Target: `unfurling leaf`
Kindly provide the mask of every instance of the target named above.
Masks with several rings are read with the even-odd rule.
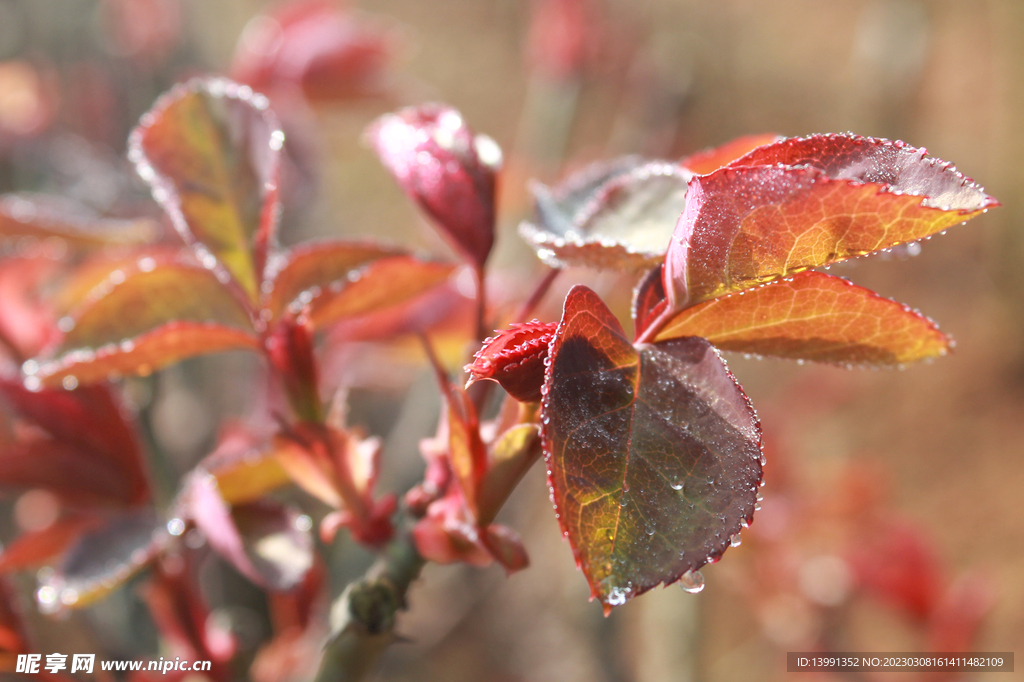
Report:
[[[66,377],[74,377],[76,383],[87,383],[105,379],[110,375],[145,374],[190,356],[234,349],[258,349],[259,345],[247,306],[222,285],[214,273],[198,265],[173,258],[162,259],[146,256],[109,274],[68,317],[67,331],[52,361],[43,362],[35,378],[49,384],[59,383]]]
[[[723,166],[727,165],[746,155],[759,147],[777,142],[784,139],[776,134],[759,134],[739,137],[721,146],[707,149],[690,155],[680,160],[679,164],[695,174],[708,174]]]
[[[723,169],[691,179],[686,208],[677,225],[665,263],[664,282],[671,308],[677,311],[696,303],[793,273],[927,237],[997,205],[996,201],[948,164],[925,156],[925,152],[897,142],[844,135],[824,135],[785,140],[758,148]]]
[[[684,310],[666,324],[656,337],[657,341],[687,336],[703,337],[720,349],[770,356],[846,364],[895,365],[946,354],[951,344],[949,338],[929,319],[905,306],[835,276],[811,271],[802,273],[755,288],[714,299]]]
[[[442,233],[465,259],[479,269],[487,259],[494,241],[496,175],[502,164],[501,150],[490,137],[474,134],[456,109],[440,104],[426,104],[383,116],[368,128],[367,136],[381,160],[402,187],[439,225]]]
[[[478,498],[480,485],[487,468],[487,452],[480,435],[480,428],[476,408],[466,391],[456,386],[446,386],[444,392],[447,407],[449,440],[449,461],[470,512],[475,519],[478,514]]]
[[[539,257],[553,267],[580,266],[610,269],[638,269],[650,267],[662,260],[677,220],[686,203],[687,183],[692,173],[676,164],[659,161],[644,162],[636,157],[625,157],[613,163],[586,169],[571,177],[553,191],[539,184],[533,186],[537,224],[522,223],[519,234],[537,251]]]
[[[67,552],[55,572],[41,579],[36,595],[40,610],[49,613],[87,606],[106,595],[140,570],[168,545],[170,537],[163,523],[149,507],[125,512],[109,520],[103,525],[83,534]]]
[[[485,340],[481,349],[475,353],[473,362],[464,368],[470,375],[470,382],[485,379],[496,381],[514,398],[522,402],[538,402],[541,397],[541,389],[544,379],[544,369],[549,343],[558,324],[554,323],[542,323],[535,320],[528,323],[513,323],[508,330],[500,330],[497,335]]]
[[[705,340],[693,337],[634,347],[604,303],[588,288],[576,285],[567,295],[562,319],[551,347],[543,405],[543,441],[557,515],[593,593],[607,610],[661,583],[668,584],[718,558],[752,515],[761,474],[760,427],[748,400],[714,349]]]
[[[540,434],[536,424],[520,424],[511,428],[499,437],[493,445],[486,472],[479,486],[477,505],[477,519],[480,526],[490,525],[508,497],[531,466],[541,457],[542,451]]]
[[[278,178],[284,136],[262,96],[253,94],[250,88],[224,79],[195,79],[164,94],[130,137],[130,155],[143,179],[151,185],[154,197],[170,216],[177,231],[206,264],[233,278],[252,301],[256,301],[269,248],[274,244],[279,215]]]

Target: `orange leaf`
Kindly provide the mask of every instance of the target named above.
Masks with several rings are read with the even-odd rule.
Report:
[[[260,351],[259,341],[253,334],[214,323],[170,322],[154,330],[123,342],[106,344],[94,350],[73,350],[49,362],[43,363],[33,378],[51,386],[62,384],[66,387],[106,380],[112,377],[134,374],[145,375],[185,359],[199,355],[234,350]]]
[[[86,207],[61,197],[37,194],[17,194],[0,197],[0,237],[29,237],[42,240],[52,238],[77,248],[94,248],[106,245],[139,244],[153,240],[158,234],[158,226],[149,219],[125,220],[101,218]]]
[[[304,292],[315,287],[327,287],[336,281],[343,280],[354,270],[380,258],[400,255],[401,251],[366,241],[330,241],[299,245],[271,263],[272,273],[267,274],[272,283],[266,285],[261,304],[275,318]]]
[[[770,356],[826,362],[877,365],[894,365],[946,354],[951,342],[931,320],[905,306],[835,276],[809,271],[756,288],[724,296],[684,310],[667,324],[656,337],[656,341],[688,336],[701,336],[721,349]]]
[[[779,141],[781,137],[775,134],[760,134],[739,137],[721,146],[706,149],[687,156],[680,160],[679,164],[696,174],[705,174],[710,173],[732,162],[759,147]]]
[[[411,256],[396,256],[377,260],[350,275],[347,280],[340,280],[305,301],[300,297],[299,302],[308,305],[306,314],[315,328],[320,329],[339,320],[372,312],[407,301],[446,281],[454,269],[453,265],[419,260]]]
[[[710,298],[751,287],[768,280],[930,236],[999,204],[949,165],[926,157],[924,152],[896,142],[851,136],[830,135],[784,141],[756,149],[727,167],[691,180],[685,209],[674,234],[665,260],[664,280],[671,307],[678,310]]]
[[[273,245],[279,213],[278,178],[284,136],[262,95],[254,95],[251,89],[224,79],[195,79],[161,97],[129,139],[130,157],[136,164],[140,175],[152,186],[154,197],[165,208],[180,236],[217,270],[230,275],[255,302],[269,247]]]

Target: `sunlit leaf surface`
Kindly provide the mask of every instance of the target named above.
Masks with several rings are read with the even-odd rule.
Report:
[[[271,270],[268,274],[268,282],[264,284],[263,305],[275,317],[303,293],[316,287],[325,288],[337,281],[345,279],[351,272],[370,262],[384,257],[400,255],[400,251],[367,241],[332,241],[303,244],[270,261]]]
[[[253,94],[250,88],[222,79],[195,79],[166,93],[143,118],[130,140],[130,156],[186,242],[195,246],[201,258],[232,276],[252,300],[256,299],[268,249],[274,242],[279,210],[278,185],[280,154],[284,137],[262,96]]]
[[[595,293],[579,285],[567,295],[562,321],[552,347],[543,405],[543,439],[557,515],[594,595],[604,603],[606,610],[662,583],[670,583],[720,556],[742,524],[752,516],[760,473],[760,430],[753,409],[714,349],[703,339],[687,338],[633,348],[618,322]]]
[[[759,134],[740,137],[720,146],[707,149],[690,155],[680,160],[679,164],[695,174],[707,174],[733,162],[759,147],[776,142],[783,138],[774,134]]]
[[[608,269],[638,269],[652,266],[662,259],[679,216],[683,209],[690,172],[673,163],[657,161],[641,162],[635,157],[627,157],[612,164],[582,171],[553,191],[539,184],[532,186],[535,201],[536,223],[523,223],[519,232],[546,263],[555,267],[580,266]]]
[[[340,320],[374,312],[389,306],[398,305],[423,293],[448,280],[455,267],[448,264],[420,260],[411,256],[396,256],[377,260],[353,272],[345,279],[335,282],[328,287],[312,293],[308,301],[301,297],[296,307],[308,305],[307,315],[315,328],[320,329]]]
[[[672,306],[676,309],[789,274],[924,238],[966,220],[998,203],[945,162],[926,157],[923,151],[899,143],[851,136],[831,135],[784,141],[759,148],[725,168],[691,180],[686,209],[677,225],[665,264],[665,286]],[[794,165],[751,165],[781,163]]]
[[[846,364],[895,365],[946,354],[951,342],[931,320],[905,306],[835,276],[811,271],[773,282],[760,287],[714,299],[685,310],[669,322],[656,337],[658,341],[686,336],[701,336],[721,349],[770,356]]]

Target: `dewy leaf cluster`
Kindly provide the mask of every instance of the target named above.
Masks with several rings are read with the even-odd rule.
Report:
[[[0,462],[4,485],[47,489],[75,508],[46,530],[23,535],[0,554],[0,571],[53,564],[38,592],[39,604],[52,611],[89,604],[147,566],[156,566],[162,581],[148,593],[155,610],[175,583],[162,561],[192,527],[245,577],[269,590],[291,590],[318,570],[312,518],[267,494],[292,484],[331,510],[314,521],[325,543],[343,529],[372,550],[398,546],[417,561],[499,563],[510,573],[528,566],[527,552],[514,530],[495,522],[498,511],[529,468],[544,457],[556,516],[577,562],[606,611],[658,585],[679,581],[698,590],[700,567],[718,560],[755,516],[763,464],[759,419],[720,350],[848,365],[896,365],[945,354],[952,343],[928,317],[819,269],[835,262],[922,240],[998,204],[953,167],[903,143],[846,135],[815,135],[804,138],[751,137],[677,161],[625,157],[585,169],[552,188],[534,184],[535,216],[520,229],[541,260],[556,269],[571,265],[636,272],[631,335],[595,292],[578,284],[567,292],[560,321],[515,319],[489,339],[481,333],[498,322],[486,297],[487,263],[494,244],[502,150],[451,107],[434,103],[385,115],[369,128],[366,139],[396,181],[450,243],[462,264],[426,258],[367,239],[278,246],[283,133],[263,96],[229,80],[194,80],[162,96],[131,137],[131,157],[178,234],[167,240],[147,221],[112,221],[81,215],[46,197],[17,196],[0,200],[0,233],[6,236],[61,237],[69,247],[62,267],[30,259],[0,263],[0,280],[16,283],[25,300],[0,312],[0,342],[22,369],[4,376],[0,389],[23,423]],[[375,341],[426,329],[416,314],[464,268],[476,281],[475,323],[459,338],[478,347],[467,366],[469,387],[448,375],[425,337],[444,404],[436,436],[422,442],[425,478],[402,498],[376,490],[383,443],[346,421],[345,386],[327,386],[317,353],[338,323],[363,322],[363,338]],[[274,381],[269,389],[288,410],[263,432],[226,431],[217,449],[186,477],[170,507],[156,509],[144,465],[144,445],[112,382],[131,375],[145,376],[189,357],[233,349],[260,354]],[[489,380],[508,393],[496,418],[487,418]],[[549,273],[525,301],[519,318],[527,318],[556,275]]]

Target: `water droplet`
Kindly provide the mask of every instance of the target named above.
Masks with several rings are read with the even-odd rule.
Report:
[[[297,516],[294,522],[294,527],[301,532],[308,532],[312,527],[313,523],[310,516],[304,514]]]
[[[701,592],[704,588],[705,584],[704,577],[700,571],[694,571],[690,570],[683,574],[679,581],[679,583],[683,590],[689,593],[694,594]]]
[[[24,374],[29,375],[33,375],[38,372],[39,367],[38,363],[34,360],[26,360],[22,365],[22,370]]]
[[[670,485],[673,490],[679,491],[684,489],[684,482],[680,481],[677,481],[670,484]]]
[[[612,587],[605,600],[605,603],[612,606],[617,606],[625,603],[631,590],[627,588]]]
[[[78,385],[78,381],[76,377],[72,375],[69,375],[64,377],[62,381],[62,385],[65,390],[74,390]]]
[[[730,539],[730,547],[739,547],[742,543],[741,534],[737,531]]]
[[[167,523],[167,532],[173,536],[179,536],[184,532],[185,524],[183,520],[179,518],[172,518]]]

